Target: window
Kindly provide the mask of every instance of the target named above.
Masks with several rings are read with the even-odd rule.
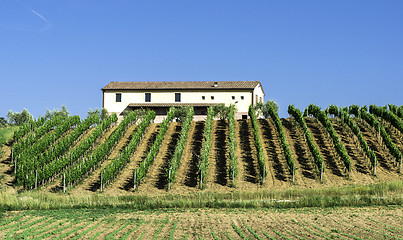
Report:
[[[151,102],[151,93],[145,93],[145,102]]]
[[[260,97],[260,102],[262,102],[262,97]]]
[[[235,100],[235,96],[232,96],[232,100]]]
[[[244,100],[244,96],[241,96],[241,100]]]
[[[214,96],[211,96],[211,100],[214,100]]]
[[[205,100],[205,96],[202,96],[202,100]]]
[[[175,102],[181,102],[181,93],[175,93]]]
[[[116,102],[121,102],[121,95],[123,94],[119,93],[116,93]]]

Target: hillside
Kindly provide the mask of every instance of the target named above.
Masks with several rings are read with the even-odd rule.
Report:
[[[190,128],[175,180],[172,184],[171,192],[183,194],[202,191],[222,192],[268,190],[275,190],[291,188],[314,188],[322,186],[341,186],[353,184],[369,184],[388,181],[398,181],[403,179],[399,171],[399,164],[395,163],[388,149],[369,125],[359,119],[355,121],[369,147],[375,152],[378,162],[375,176],[373,176],[371,164],[350,129],[337,118],[330,119],[334,129],[351,160],[351,171],[348,173],[336,150],[326,129],[317,119],[308,117],[305,121],[314,142],[323,158],[324,171],[322,182],[302,130],[294,118],[281,119],[284,132],[295,166],[295,179],[293,184],[292,179],[281,144],[278,132],[271,118],[258,120],[258,125],[267,172],[266,179],[263,185],[259,182],[257,153],[254,141],[251,119],[235,121],[235,131],[237,166],[238,173],[234,181],[235,188],[231,186],[232,181],[229,175],[229,151],[228,138],[229,134],[228,121],[218,120],[213,122],[211,148],[209,156],[205,190],[199,190],[198,185],[198,165],[201,148],[203,143],[204,122],[192,122]],[[179,139],[182,127],[181,123],[171,122],[168,127],[156,156],[138,187],[133,192],[133,172],[145,159],[159,131],[159,125],[151,123],[146,129],[141,140],[127,162],[109,184],[105,186],[104,193],[109,195],[124,194],[158,195],[167,193],[167,167]],[[122,135],[114,144],[113,148],[102,161],[97,164],[80,180],[66,190],[72,194],[90,194],[100,192],[100,174],[107,165],[121,154],[122,150],[127,147],[133,135],[137,130],[137,124],[131,124],[123,130]],[[14,165],[11,158],[11,150],[14,142],[10,142],[2,147],[4,153],[0,162],[0,185],[22,191],[23,187],[17,184],[14,173]],[[48,181],[38,183],[38,190],[42,192],[61,192],[63,188],[63,174],[59,173]],[[387,124],[387,130],[398,149],[403,150],[402,134]],[[102,134],[93,146],[93,150],[105,142],[118,126],[112,126]],[[83,133],[77,146],[92,134],[93,128]],[[69,155],[68,151],[62,155]]]

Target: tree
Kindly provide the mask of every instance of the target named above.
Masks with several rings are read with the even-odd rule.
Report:
[[[93,110],[90,108],[87,113],[88,113],[88,116],[97,115],[98,115],[99,118],[101,114],[101,113],[99,109],[97,108],[96,108]]]
[[[267,118],[270,116],[269,111],[270,108],[274,108],[272,109],[276,112],[278,112],[279,108],[278,104],[273,100],[267,100],[266,103],[260,103],[262,102],[257,103],[254,105],[254,109],[256,113],[257,116],[260,116],[262,113],[264,117]]]
[[[214,117],[218,117],[220,120],[224,120],[228,119],[228,115],[229,115],[230,108],[229,106],[225,106],[225,104],[220,104],[213,107],[214,111]]]
[[[13,125],[17,125],[19,126],[23,124],[33,120],[33,118],[32,116],[27,109],[23,109],[22,113],[14,112],[11,110],[10,109],[7,115],[7,118],[9,122],[9,124]]]
[[[101,111],[101,120],[105,120],[109,114],[108,115],[108,110],[106,108],[102,108]]]
[[[8,123],[7,124],[7,120],[3,117],[0,117],[0,127],[6,127]]]
[[[45,114],[44,118],[47,120],[53,119],[54,117],[59,116],[60,116],[65,120],[69,117],[69,113],[65,105],[62,105],[62,109],[61,110],[55,109],[57,110],[50,111],[49,108]]]
[[[175,110],[174,114],[174,118],[179,122],[183,122],[186,118],[187,117],[187,113],[189,112],[191,107],[176,107]]]

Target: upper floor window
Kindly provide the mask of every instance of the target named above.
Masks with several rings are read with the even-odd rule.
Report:
[[[241,100],[244,100],[244,96],[241,96]]]
[[[232,96],[232,100],[235,100],[235,96]]]
[[[120,93],[116,93],[116,102],[121,102],[121,100],[122,94]]]
[[[214,96],[211,96],[211,100],[214,100]]]
[[[181,102],[181,93],[175,93],[175,102]]]
[[[145,102],[151,102],[151,93],[145,93]]]
[[[202,100],[205,100],[205,96],[202,96]]]

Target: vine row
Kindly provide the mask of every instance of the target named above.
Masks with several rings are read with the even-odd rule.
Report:
[[[161,124],[160,127],[158,134],[145,159],[140,165],[139,167],[135,169],[133,173],[134,177],[134,188],[135,190],[145,176],[158,153],[160,148],[166,132],[170,123],[172,120],[175,114],[175,108],[171,107],[168,112],[166,117]]]
[[[259,132],[257,119],[255,110],[252,105],[250,105],[249,110],[249,115],[251,119],[254,135],[254,141],[257,152],[258,161],[259,169],[259,176],[261,180],[261,184],[264,184],[264,182],[266,174],[266,165],[264,157],[263,150],[260,138],[260,134]]]
[[[317,168],[319,172],[320,178],[321,181],[322,179],[324,169],[323,162],[323,158],[320,152],[314,142],[312,138],[312,135],[306,124],[305,120],[300,110],[294,107],[294,105],[289,105],[288,109],[288,113],[293,117],[302,129],[304,133],[305,139],[308,145],[310,151],[313,158],[313,162]]]
[[[175,150],[172,157],[169,162],[169,165],[167,169],[168,190],[170,189],[171,183],[175,180],[176,172],[177,168],[179,167],[180,161],[182,157],[183,151],[185,147],[187,138],[188,138],[188,133],[193,119],[194,111],[193,107],[190,107],[186,109],[186,116],[184,122],[182,123],[182,127],[179,139],[176,145]]]

